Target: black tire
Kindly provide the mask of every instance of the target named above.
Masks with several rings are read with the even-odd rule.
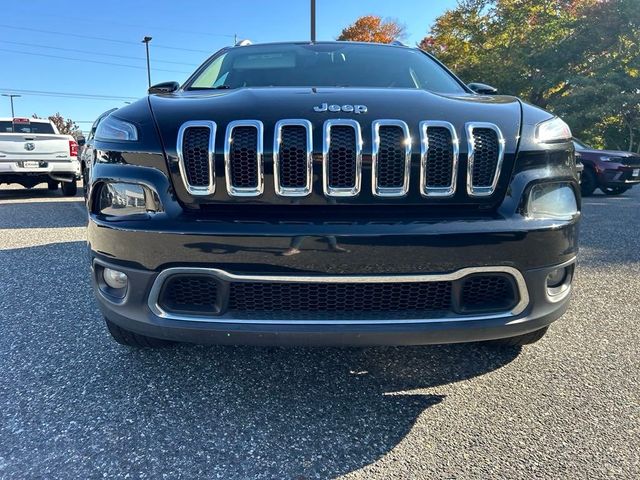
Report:
[[[73,182],[62,182],[62,192],[64,196],[75,196],[77,193],[77,184],[76,180],[71,181]]]
[[[600,187],[601,191],[606,195],[611,196],[616,196],[621,194],[624,193],[630,189],[630,187],[626,186],[620,186],[618,187]]]
[[[58,189],[59,183],[56,181],[48,181],[47,184],[47,189],[51,191],[55,191]]]
[[[162,348],[174,345],[176,342],[150,337],[135,333],[122,328],[105,318],[106,325],[112,337],[118,343],[127,346],[139,348]]]
[[[513,337],[504,338],[491,341],[492,344],[496,345],[509,347],[522,346],[532,344],[538,341],[544,337],[549,327],[544,327],[544,328],[525,334]]]
[[[596,173],[590,168],[585,168],[581,177],[581,183],[580,185],[581,189],[581,193],[583,197],[591,196],[598,187]]]

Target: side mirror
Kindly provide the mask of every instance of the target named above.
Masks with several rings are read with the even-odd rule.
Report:
[[[498,90],[496,88],[486,84],[474,82],[467,85],[472,91],[478,94],[490,95],[497,94]]]
[[[77,139],[77,143],[79,147],[83,147],[86,143],[85,137],[78,137]]]
[[[149,88],[148,91],[149,94],[155,94],[170,93],[175,91],[179,89],[180,85],[179,83],[174,81],[165,82],[154,85]]]

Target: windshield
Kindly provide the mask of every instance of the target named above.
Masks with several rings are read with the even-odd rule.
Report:
[[[430,57],[417,50],[389,46],[332,43],[328,44],[299,45],[289,44],[260,45],[234,48],[212,59],[187,86],[187,89],[262,87],[338,87],[423,89],[441,93],[461,93],[466,92],[455,78]]]
[[[10,121],[0,121],[0,133],[23,133],[46,134],[53,134],[55,133],[50,123],[33,122],[27,123],[14,123]]]

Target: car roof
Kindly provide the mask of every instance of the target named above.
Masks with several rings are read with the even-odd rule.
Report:
[[[382,47],[400,48],[409,49],[414,49],[414,48],[403,44],[399,42],[389,43],[350,41],[314,41],[316,42],[308,41],[283,41],[279,42],[252,43],[244,46],[238,45],[230,48],[248,48],[256,46],[283,45],[343,45],[347,44],[362,45]]]

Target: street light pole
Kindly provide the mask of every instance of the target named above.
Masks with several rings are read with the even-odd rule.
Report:
[[[316,0],[311,0],[311,42],[315,42],[316,40]]]
[[[14,111],[14,107],[13,98],[21,97],[21,95],[13,94],[2,94],[2,96],[5,96],[10,98],[11,110],[11,115],[13,119],[15,116]]]
[[[149,47],[149,43],[152,39],[153,38],[149,36],[145,36],[141,42],[145,44],[146,50],[147,71],[148,77],[148,88],[152,87],[151,86],[150,66]]]

